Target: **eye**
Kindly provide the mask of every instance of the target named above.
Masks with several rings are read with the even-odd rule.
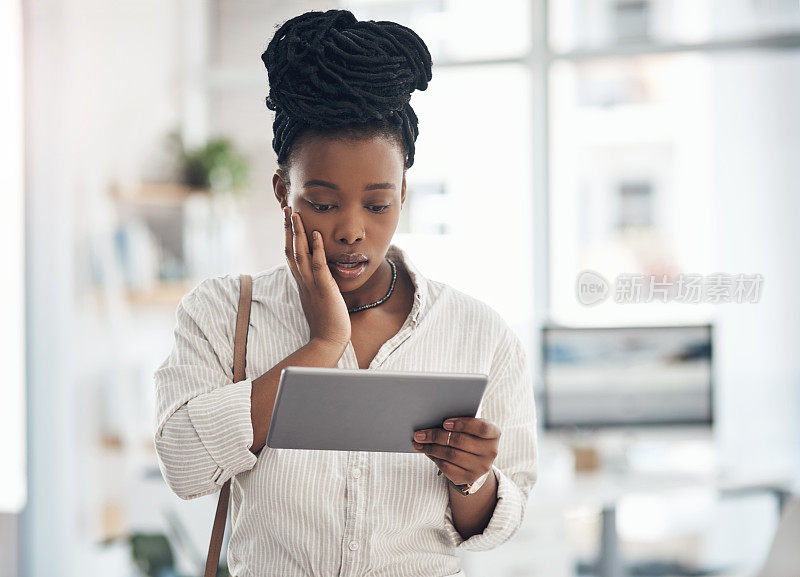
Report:
[[[313,208],[315,212],[325,213],[330,211],[330,207],[334,207],[337,205],[327,204],[323,204],[308,202]],[[369,208],[370,212],[377,214],[385,212],[391,205],[371,205]]]
[[[319,207],[330,207],[335,205],[325,204],[308,203],[311,204],[315,211],[318,212],[327,212],[330,210],[324,210]]]

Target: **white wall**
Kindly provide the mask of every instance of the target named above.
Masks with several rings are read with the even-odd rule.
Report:
[[[793,471],[795,478],[800,479],[800,297],[800,236],[797,225],[800,211],[800,51],[765,51],[757,53],[733,53],[714,56],[713,73],[714,77],[715,173],[717,261],[721,272],[759,274],[764,277],[761,301],[756,304],[728,304],[717,306],[717,361],[720,412],[719,443],[722,464],[763,472],[778,469]]]
[[[99,345],[81,333],[77,306],[83,287],[78,282],[76,242],[86,212],[111,176],[133,177],[150,165],[163,133],[179,121],[175,39],[179,24],[179,3],[157,1],[42,0],[25,4],[27,215],[28,348],[29,502],[22,518],[22,574],[30,576],[120,574],[124,553],[115,549],[101,550],[89,538],[92,520],[82,508],[91,479],[82,467],[90,448],[81,434],[86,407],[81,405],[81,367],[76,359],[88,356]]]
[[[276,2],[257,23],[252,18],[250,2],[224,2],[225,11],[239,11],[239,24],[249,21],[250,36],[237,38],[224,22],[222,41],[247,50],[256,66],[242,76],[255,78],[246,96],[250,106],[244,124],[253,130],[242,131],[235,98],[221,102],[205,89],[206,60],[213,53],[207,37],[215,23],[211,0],[111,0],[40,0],[24,4],[25,52],[28,271],[28,366],[29,502],[21,518],[21,574],[27,576],[132,575],[129,553],[124,543],[102,548],[97,541],[99,490],[116,492],[136,505],[125,514],[135,529],[165,530],[163,509],[179,511],[201,553],[207,548],[216,496],[183,503],[160,481],[136,482],[129,468],[111,472],[98,455],[97,440],[91,419],[96,413],[98,381],[106,378],[105,389],[128,387],[119,397],[139,391],[144,396],[152,395],[152,371],[171,348],[175,309],[145,315],[137,311],[91,309],[89,296],[87,244],[94,233],[108,234],[106,187],[114,180],[126,184],[166,178],[170,172],[162,140],[170,130],[184,126],[190,140],[200,141],[209,134],[227,133],[258,161],[255,184],[264,191],[271,164],[271,121],[265,106],[266,72],[259,58],[278,21],[307,9],[329,7],[331,2]],[[250,222],[250,233],[270,229],[282,236],[278,208],[274,223]],[[275,262],[254,262],[251,271],[282,261],[282,251]],[[250,236],[254,255],[262,246],[257,233]],[[120,486],[108,488],[108,478],[120,479]],[[131,411],[116,416],[129,425]],[[274,238],[270,246],[279,246],[281,237]]]
[[[14,1],[0,4],[0,72],[4,80],[0,94],[0,124],[3,128],[0,144],[0,156],[3,160],[3,170],[0,174],[0,188],[3,192],[0,220],[0,268],[4,275],[4,281],[0,287],[0,318],[4,319],[6,329],[0,337],[0,360],[5,369],[5,376],[2,388],[3,402],[0,406],[0,459],[5,472],[0,479],[0,513],[18,513],[26,500],[24,415],[25,377],[25,353],[24,210],[23,105],[22,29],[22,11],[20,2]],[[4,557],[0,544],[0,558]]]

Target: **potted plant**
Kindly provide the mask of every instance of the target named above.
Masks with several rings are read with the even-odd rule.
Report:
[[[187,150],[184,144],[182,136],[179,132],[173,131],[168,136],[169,142],[177,158],[179,177],[182,183],[193,188],[203,188],[208,189],[215,193],[226,193],[241,194],[249,182],[249,171],[246,159],[240,154],[229,140],[224,138],[217,138],[209,140],[204,146]]]

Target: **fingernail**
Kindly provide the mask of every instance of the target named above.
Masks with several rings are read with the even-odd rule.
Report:
[[[446,421],[444,424],[444,428],[450,430],[448,429],[452,429],[454,423],[452,422],[454,421]]]
[[[425,438],[425,433],[423,432],[417,432],[415,435],[415,439],[420,440],[424,440]]]

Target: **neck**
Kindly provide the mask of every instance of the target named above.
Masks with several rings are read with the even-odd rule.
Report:
[[[390,264],[384,256],[379,267],[365,283],[360,287],[352,291],[341,293],[348,309],[357,307],[366,304],[370,304],[384,297],[389,289],[392,277],[392,272]],[[362,314],[368,311],[388,305],[391,297],[387,301],[378,306],[351,314]]]

